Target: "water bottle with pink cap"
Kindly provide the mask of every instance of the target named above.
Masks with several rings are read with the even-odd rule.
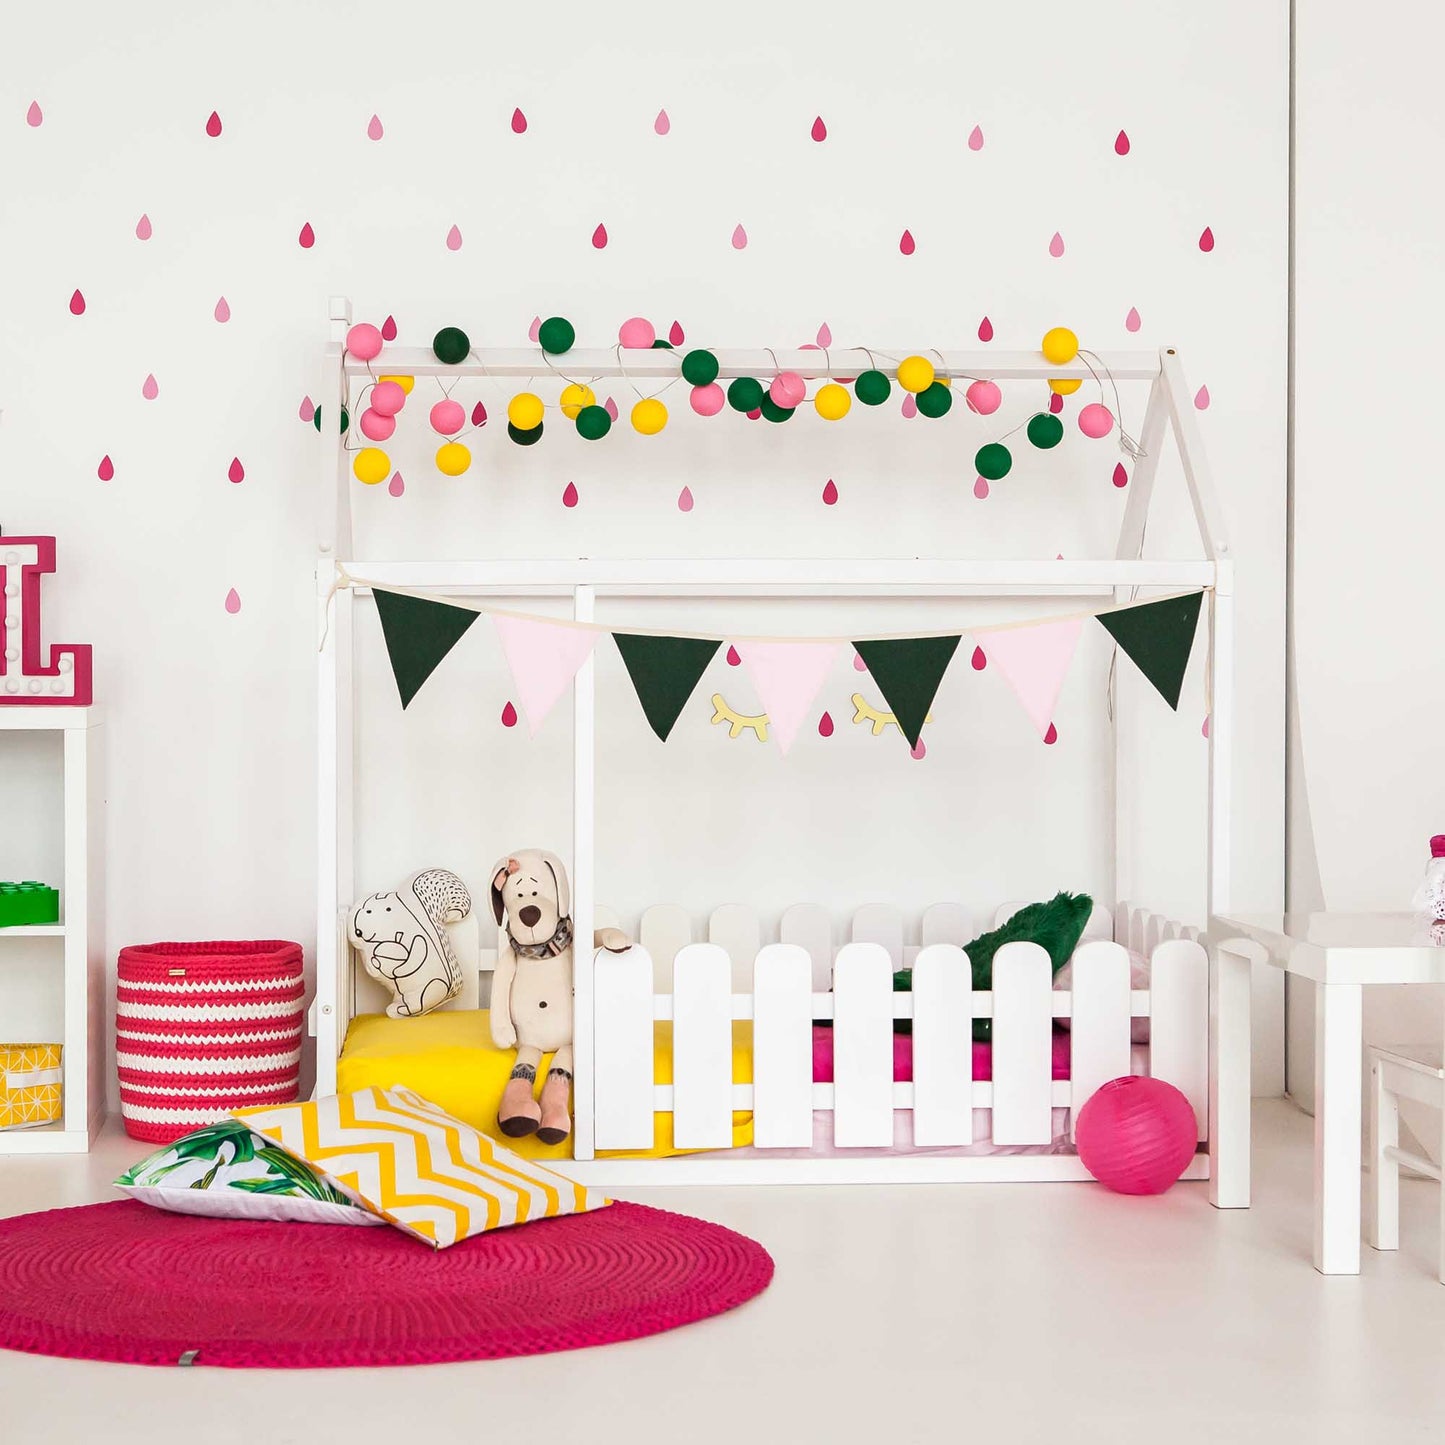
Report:
[[[1414,908],[1433,923],[1445,923],[1445,834],[1437,834],[1430,839],[1431,859],[1412,900]]]

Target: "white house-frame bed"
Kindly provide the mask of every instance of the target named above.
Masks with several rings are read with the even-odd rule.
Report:
[[[962,948],[978,918],[953,903],[927,910],[907,948],[901,919],[885,910],[855,915],[851,940],[835,951],[824,918],[790,909],[774,942],[720,908],[707,923],[708,942],[694,942],[691,922],[664,908],[646,912],[637,946],[623,954],[576,958],[574,1174],[594,1183],[1087,1179],[1076,1155],[1059,1151],[1054,1109],[1076,1110],[1099,1084],[1139,1068],[1130,1046],[1132,1020],[1150,1018],[1148,1071],[1177,1083],[1195,1105],[1202,1147],[1186,1177],[1206,1178],[1219,1113],[1249,1106],[1248,1048],[1232,1051],[1229,1066],[1209,1066],[1209,966],[1197,931],[1128,905],[1098,912],[1074,957],[1072,989],[1052,989],[1048,954],[1034,944],[1007,944],[991,992],[973,991]],[[442,595],[570,598],[574,618],[592,622],[598,597],[924,598],[1008,595],[1123,602],[1152,591],[1205,590],[1209,630],[1208,912],[1228,911],[1234,573],[1179,358],[1170,349],[1099,357],[1115,380],[1150,382],[1137,462],[1114,557],[1094,560],[602,560],[477,558],[412,562],[353,554],[348,458],[341,437],[327,428],[320,476],[317,989],[312,1013],[319,1094],[331,1093],[357,990],[344,924],[354,897],[354,611],[372,583]],[[595,667],[589,658],[574,680],[573,936],[587,939],[602,915],[594,893]],[[1205,554],[1202,559],[1154,560],[1140,557],[1160,453],[1173,432]],[[389,373],[530,377],[542,370],[537,348],[477,350],[460,367],[443,366],[428,350],[390,348]],[[1055,365],[1032,353],[941,353],[940,373],[1011,379],[1088,378],[1085,360]],[[745,1159],[722,1153],[654,1160],[599,1159],[598,1153],[650,1147],[657,1113],[670,1113],[678,1149],[727,1150],[735,1110],[753,1114],[753,1145]],[[370,372],[343,349],[351,306],[334,298],[322,400],[339,408]],[[668,350],[619,355],[611,349],[568,354],[577,374],[668,379],[678,359]],[[787,369],[815,378],[827,359],[820,351],[719,351],[721,378]],[[1126,729],[1114,719],[1115,896],[1128,891]],[[992,1079],[972,1077],[972,1022],[993,1018]],[[834,1080],[813,1081],[813,1022],[832,1021]],[[733,1021],[751,1021],[753,1080],[732,1079]],[[893,1018],[913,1019],[912,1079],[894,1078]],[[1070,1018],[1072,1059],[1067,1079],[1051,1076],[1053,1019]],[[653,1041],[658,1021],[671,1021],[674,1080],[655,1082]],[[958,1153],[976,1141],[976,1109],[989,1110],[993,1142],[1037,1152]],[[830,1112],[834,1150],[819,1158],[810,1147],[817,1113]],[[893,1150],[896,1110],[910,1110],[915,1153]],[[1130,950],[1151,962],[1150,987],[1132,989]],[[458,941],[483,972],[491,960],[466,926]],[[907,962],[915,968],[912,992],[893,992],[892,971]]]

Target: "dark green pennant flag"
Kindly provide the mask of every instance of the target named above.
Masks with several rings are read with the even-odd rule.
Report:
[[[1171,707],[1176,710],[1192,649],[1202,602],[1202,591],[1097,615],[1097,619]]]
[[[921,730],[942,679],[961,640],[960,635],[855,642],[854,646],[898,721],[900,729],[912,747],[916,748]]]
[[[648,721],[657,737],[664,743],[702,674],[721,645],[722,641],[624,633],[615,633],[614,637]]]
[[[455,644],[477,619],[480,614],[470,609],[377,588],[372,589],[391,665],[404,709]]]

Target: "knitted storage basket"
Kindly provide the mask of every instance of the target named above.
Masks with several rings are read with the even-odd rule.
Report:
[[[165,1144],[196,1128],[218,1121],[237,1108],[295,1101],[305,1006],[301,947],[293,942],[273,941],[162,943],[124,948],[119,955],[117,989],[117,1061],[124,1128],[134,1138]]]

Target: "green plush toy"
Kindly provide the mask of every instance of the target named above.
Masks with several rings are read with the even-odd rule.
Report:
[[[1001,926],[981,936],[965,947],[971,966],[973,989],[991,990],[993,956],[1005,943],[1032,942],[1042,946],[1050,957],[1052,971],[1055,975],[1070,958],[1090,918],[1093,902],[1088,895],[1060,892],[1046,902],[1033,903],[1019,910]],[[982,1042],[991,1040],[991,1019],[975,1019],[974,1038]],[[894,973],[894,991],[910,991],[912,969],[904,969]],[[899,1019],[895,1021],[895,1032],[911,1033],[911,1020]]]

